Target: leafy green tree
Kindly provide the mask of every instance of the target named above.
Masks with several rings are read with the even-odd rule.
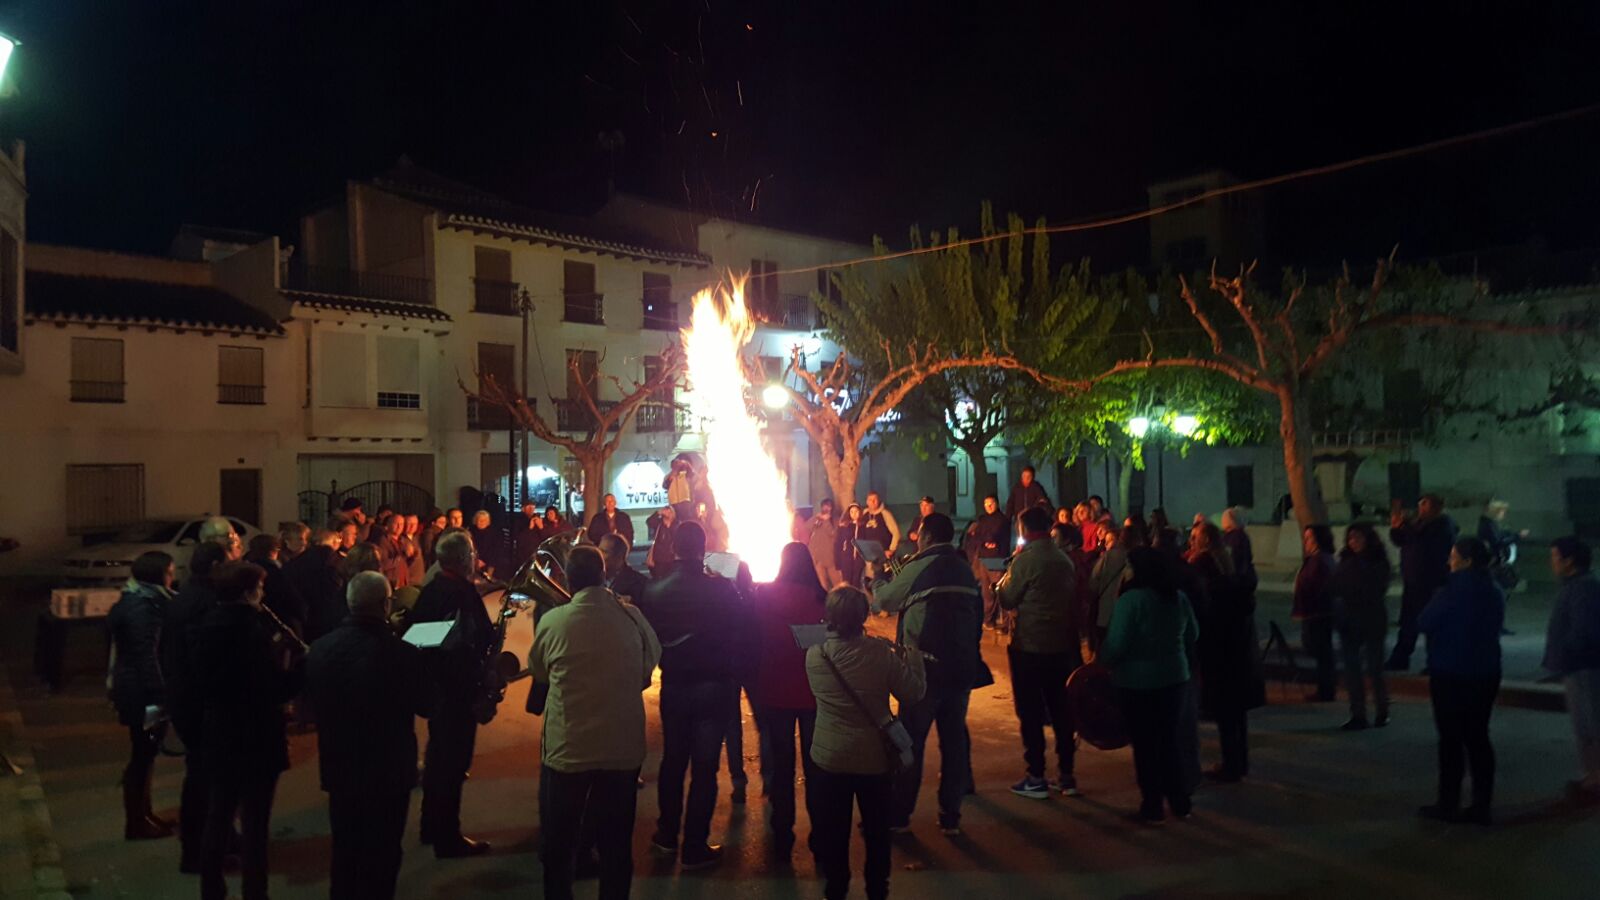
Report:
[[[977,244],[964,243],[958,231],[910,234],[912,249],[931,249],[870,273],[855,268],[832,276],[837,296],[816,295],[825,330],[846,352],[821,373],[807,373],[796,359],[790,365],[802,385],[792,391],[795,416],[819,448],[834,496],[843,504],[853,501],[863,448],[898,407],[926,412],[945,432],[951,443],[967,452],[984,478],[983,449],[1011,422],[1011,411],[1025,403],[1025,384],[1037,384],[1033,372],[1089,373],[1097,357],[1095,337],[1110,328],[1117,304],[1101,294],[1109,285],[1093,278],[1086,263],[1053,271],[1047,239],[1025,237],[1023,221],[1013,214],[1001,232],[987,203],[982,209],[980,234],[1000,239]],[[889,252],[880,238],[874,246],[879,255]]]

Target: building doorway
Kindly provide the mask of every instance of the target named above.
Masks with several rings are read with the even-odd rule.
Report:
[[[220,474],[220,515],[238,519],[265,530],[261,517],[261,469],[221,469]]]

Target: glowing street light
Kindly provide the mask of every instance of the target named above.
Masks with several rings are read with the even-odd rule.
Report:
[[[1176,433],[1182,436],[1187,437],[1191,436],[1198,428],[1199,423],[1196,417],[1189,415],[1179,415],[1172,420],[1171,429]]]
[[[5,72],[15,49],[20,45],[20,41],[0,32],[0,85],[3,85]]]
[[[770,384],[764,388],[762,395],[763,404],[768,408],[774,410],[781,410],[789,403],[789,392],[782,386],[778,384]]]
[[[1143,439],[1148,432],[1151,423],[1147,417],[1142,416],[1138,416],[1130,419],[1127,424],[1127,430],[1135,439]]]

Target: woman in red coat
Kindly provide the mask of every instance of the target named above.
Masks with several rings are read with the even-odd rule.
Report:
[[[783,548],[779,573],[772,583],[759,585],[755,590],[756,620],[760,645],[760,667],[754,680],[746,685],[766,754],[765,775],[775,847],[781,857],[788,857],[794,843],[793,827],[796,815],[795,786],[795,734],[798,727],[804,773],[809,783],[813,769],[810,754],[816,710],[805,667],[805,654],[790,626],[822,623],[826,593],[816,573],[813,559],[806,544],[794,542]]]

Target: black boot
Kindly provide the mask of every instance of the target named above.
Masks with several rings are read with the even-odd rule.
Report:
[[[174,833],[169,825],[154,820],[148,813],[147,789],[145,785],[129,783],[129,779],[125,778],[123,786],[123,800],[125,816],[125,840],[145,840],[169,837]]]

